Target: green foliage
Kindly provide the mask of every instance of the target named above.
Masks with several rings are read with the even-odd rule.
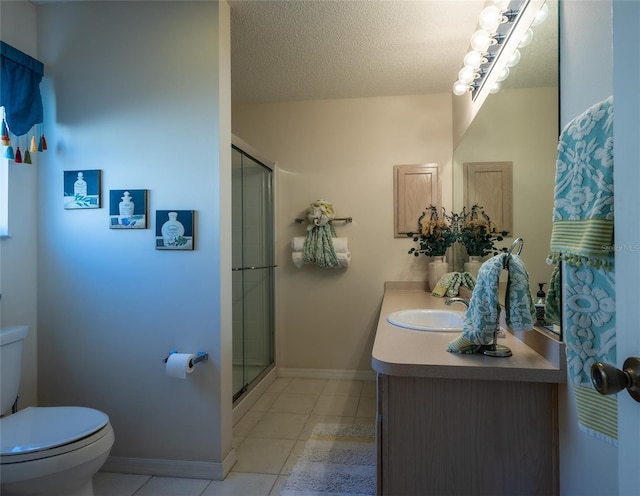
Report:
[[[509,234],[505,231],[498,231],[497,227],[491,220],[482,207],[476,204],[471,209],[468,213],[465,207],[459,216],[460,219],[458,235],[458,241],[463,244],[469,256],[475,256],[484,257],[488,255],[496,255],[501,251],[505,251],[505,248],[499,250],[495,245],[495,241],[502,241],[504,235]]]
[[[448,247],[452,245],[456,240],[457,236],[450,223],[451,219],[442,208],[442,218],[440,218],[436,207],[430,204],[418,219],[418,234],[408,233],[408,237],[413,237],[413,241],[419,243],[420,246],[411,248],[408,253],[417,256],[423,254],[430,257],[437,256],[444,256]]]
[[[418,233],[407,233],[419,245],[410,249],[408,253],[417,256],[421,254],[431,257],[445,255],[446,251],[453,243],[458,242],[464,246],[469,256],[475,256],[484,257],[491,254],[496,255],[501,251],[506,251],[506,248],[496,248],[495,242],[502,241],[507,232],[498,230],[496,225],[492,222],[482,207],[476,204],[468,212],[465,207],[460,214],[453,213],[448,215],[443,207],[441,217],[436,206],[429,205],[418,219]]]

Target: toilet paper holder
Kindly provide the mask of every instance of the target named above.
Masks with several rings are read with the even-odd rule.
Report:
[[[208,352],[204,352],[200,351],[202,352],[198,352],[194,358],[190,360],[190,366],[192,366],[199,362],[208,360]],[[176,350],[171,350],[168,355],[163,358],[162,361],[163,363],[167,363],[169,356],[179,352]]]

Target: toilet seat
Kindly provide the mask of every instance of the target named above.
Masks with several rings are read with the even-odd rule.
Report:
[[[2,436],[0,450],[1,461],[2,465],[35,460],[55,456],[84,447],[100,439],[111,431],[108,415],[94,409],[82,407],[29,407],[14,414],[1,419]]]

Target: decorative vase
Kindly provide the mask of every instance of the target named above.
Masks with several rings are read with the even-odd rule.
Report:
[[[83,197],[87,196],[87,184],[84,179],[83,172],[78,172],[77,179],[74,183],[74,194],[77,198],[78,196]]]
[[[133,202],[129,192],[125,190],[123,197],[121,197],[121,201],[119,204],[119,213],[121,217],[132,217],[134,214],[134,202]]]
[[[472,275],[477,278],[478,272],[482,264],[482,257],[478,256],[469,256],[469,260],[464,265],[464,270]]]
[[[181,222],[177,220],[178,212],[168,212],[169,220],[165,222],[161,228],[161,232],[164,242],[164,247],[176,246],[178,238],[179,238],[184,234],[185,230],[184,226]]]
[[[432,260],[428,265],[428,279],[430,291],[434,290],[437,283],[445,274],[449,272],[449,264],[445,260],[445,256],[438,256],[433,258],[433,262]]]

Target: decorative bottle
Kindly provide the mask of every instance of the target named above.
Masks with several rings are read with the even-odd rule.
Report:
[[[537,294],[536,301],[534,305],[535,307],[537,323],[540,325],[546,325],[545,318],[545,306],[546,294],[543,288],[546,283],[538,283],[539,287]]]
[[[169,220],[165,222],[161,228],[161,232],[164,242],[164,246],[176,246],[176,240],[183,235],[185,230],[183,224],[177,220],[178,212],[168,212]]]
[[[121,197],[122,201],[119,204],[119,212],[120,216],[125,217],[132,217],[134,213],[134,202],[133,202],[129,192],[125,190],[123,197]]]
[[[78,172],[77,179],[74,184],[74,195],[77,196],[87,196],[87,184],[83,177],[83,172]]]

